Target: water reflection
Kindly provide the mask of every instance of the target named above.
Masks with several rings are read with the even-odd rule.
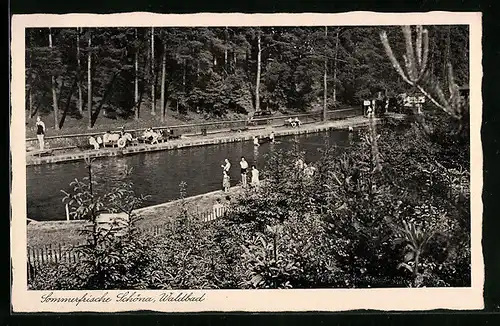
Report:
[[[253,153],[253,164],[257,166],[258,166],[258,164],[259,150],[260,146],[254,146]]]
[[[264,170],[267,160],[267,154],[278,149],[288,151],[293,149],[295,139],[300,141],[299,148],[305,152],[305,158],[307,162],[315,162],[320,156],[318,149],[323,148],[327,139],[332,145],[339,145],[341,149],[348,145],[353,136],[343,131],[333,131],[323,133],[284,137],[277,137],[275,143],[266,142],[255,148],[252,141],[230,143],[208,146],[185,148],[175,150],[101,159],[94,161],[93,168],[94,178],[99,181],[98,191],[105,191],[118,181],[132,181],[138,194],[151,195],[145,205],[152,205],[179,198],[179,184],[184,180],[187,184],[186,189],[189,196],[220,189],[222,185],[222,165],[225,158],[229,159],[231,166],[230,173],[231,185],[236,185],[241,179],[239,162],[244,155],[250,165],[255,164],[259,170]],[[87,176],[87,170],[83,161],[76,162],[27,167],[27,206],[28,217],[38,220],[65,219],[65,212],[61,200],[63,196],[60,190],[70,190],[69,183],[75,178],[81,179]],[[133,168],[132,174],[126,177],[121,173],[125,167]]]

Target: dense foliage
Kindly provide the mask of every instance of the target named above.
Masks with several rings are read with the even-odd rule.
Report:
[[[469,161],[467,152],[468,142],[446,132],[446,117],[438,116],[432,121],[441,134],[422,133],[419,124],[387,122],[387,126],[361,131],[361,140],[341,155],[326,144],[319,161],[315,162],[316,174],[307,176],[295,163],[304,155],[298,151],[273,153],[263,173],[266,181],[258,191],[250,190],[235,198],[227,216],[212,222],[201,222],[181,209],[178,219],[165,226],[165,233],[158,237],[146,239],[139,235],[120,241],[108,243],[97,256],[112,272],[104,273],[100,281],[89,279],[78,286],[114,288],[296,288],[470,286],[470,222]],[[35,288],[74,288],[75,274],[60,271],[66,267],[59,267],[59,271],[40,275],[32,282]],[[78,269],[79,279],[90,274]],[[121,265],[129,267],[117,272]]]
[[[359,133],[360,139],[341,154],[328,144],[322,149],[321,158],[314,164],[315,172],[303,168],[299,160],[310,161],[299,151],[273,152],[262,172],[265,182],[257,189],[249,189],[234,199],[226,216],[211,222],[201,222],[183,206],[176,219],[167,223],[161,236],[153,237],[135,232],[133,225],[133,207],[143,197],[136,197],[131,184],[121,183],[109,193],[97,197],[92,190],[93,181],[74,183],[74,192],[67,196],[77,215],[90,221],[89,244],[77,249],[84,259],[70,266],[61,264],[36,275],[30,285],[33,289],[134,288],[143,289],[226,288],[331,288],[471,286],[470,238],[470,150],[468,124],[452,120],[447,112],[430,107],[402,122],[386,119],[380,127],[371,117],[369,127]],[[331,56],[328,36],[320,28],[216,29],[163,29],[159,35],[177,46],[168,47],[169,64],[181,75],[170,74],[169,93],[183,107],[220,115],[227,105],[237,103],[254,76],[251,68],[255,55],[254,39],[263,69],[256,69],[262,78],[262,98],[276,107],[302,108],[315,102],[320,89],[321,61]],[[340,65],[338,95],[344,102],[357,101],[377,90],[398,90],[397,74],[383,59],[382,49],[375,45],[378,28],[344,27],[336,30],[345,64]],[[99,233],[96,228],[97,214],[102,211],[122,211],[128,215],[132,226],[123,237]],[[468,78],[459,54],[449,58],[454,66],[456,82],[465,83]],[[431,59],[429,64],[433,83],[441,83],[447,72],[439,73],[439,60]],[[452,34],[458,41],[464,30],[458,27],[446,28],[446,51],[451,51]],[[388,28],[392,48],[396,50],[404,43]],[[105,34],[104,40],[123,41],[130,29],[123,29],[123,36]],[[101,46],[100,51],[109,51],[126,62],[128,51],[116,52]],[[439,46],[440,36],[430,39],[432,57]],[[430,27],[429,32],[439,35],[440,29]],[[461,133],[454,132],[456,122],[461,125]],[[450,67],[448,59],[441,67]]]
[[[395,52],[402,53],[405,45],[398,27],[344,27],[328,27],[325,36],[325,27],[264,27],[177,28],[76,28],[28,29],[26,33],[26,88],[28,117],[56,112],[54,121],[46,126],[64,127],[65,118],[86,118],[90,126],[107,121],[101,117],[111,112],[124,119],[140,119],[145,109],[163,119],[165,109],[181,113],[189,111],[204,113],[208,116],[222,116],[229,112],[247,113],[259,109],[308,111],[323,103],[323,76],[327,75],[328,104],[331,108],[339,103],[358,105],[362,99],[375,95],[377,91],[397,93],[408,89],[386,58],[378,34],[382,29],[386,31]],[[429,70],[440,82],[446,78],[446,57],[450,58],[459,85],[468,84],[468,31],[466,26],[430,26]]]

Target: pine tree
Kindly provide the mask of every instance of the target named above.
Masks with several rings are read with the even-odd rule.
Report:
[[[161,121],[163,122],[165,118],[165,90],[166,70],[166,63],[167,49],[167,45],[165,41],[163,41],[162,63],[161,87],[161,98],[160,102],[161,106]]]
[[[410,26],[402,26],[402,31],[405,38],[406,49],[406,53],[403,57],[405,65],[405,70],[402,68],[392,50],[385,31],[380,32],[380,37],[388,56],[394,68],[405,82],[416,88],[430,100],[434,105],[442,110],[456,120],[461,121],[466,114],[465,112],[466,108],[461,101],[458,89],[454,76],[451,63],[447,60],[448,77],[447,81],[448,87],[448,97],[446,97],[435,77],[429,74],[427,68],[429,49],[428,31],[421,26],[416,26],[416,32],[415,49],[413,46],[412,31]]]
[[[324,88],[323,93],[324,97],[323,106],[323,121],[327,121],[327,73],[328,61],[328,57],[325,53],[324,60],[324,77],[323,82]],[[325,26],[325,49],[327,45],[327,38],[328,28],[329,27]],[[326,53],[326,48],[325,51]]]
[[[79,27],[78,26],[76,35],[77,41],[76,40],[77,52],[77,74],[80,75],[81,69],[80,47],[80,38],[81,28]],[[81,79],[79,75],[78,77],[78,108],[79,112],[83,117],[83,99],[82,94]]]
[[[139,54],[138,33],[137,28],[135,28],[135,41],[134,60],[134,65],[135,69],[134,78],[134,117],[136,121],[139,120]]]
[[[155,31],[154,27],[151,27],[151,78],[150,82],[151,92],[151,114],[154,115],[156,114],[155,110],[155,106],[156,102],[155,99],[156,85],[155,54],[154,42],[155,38]]]
[[[88,129],[91,129],[93,127],[92,118],[92,108],[93,104],[92,95],[92,70],[91,72],[92,66],[92,47],[91,49],[92,43],[91,44],[92,39],[92,35],[90,30],[88,30],[88,37],[87,60],[87,98],[88,120]]]
[[[56,130],[59,130],[59,126],[58,111],[59,111],[58,104],[58,100],[56,88],[55,78],[53,74],[51,76],[51,84],[52,98],[54,117],[54,126]],[[52,31],[50,27],[49,30],[49,47],[52,51],[53,47],[52,36]]]

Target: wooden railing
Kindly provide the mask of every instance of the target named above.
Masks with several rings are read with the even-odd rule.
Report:
[[[28,268],[29,277],[35,276],[43,267],[47,265],[64,263],[71,264],[80,261],[81,257],[77,249],[85,243],[65,244],[60,243],[58,244],[52,244],[41,246],[28,246],[27,250]],[[211,222],[226,215],[227,211],[226,207],[224,206],[217,209],[204,212],[195,215],[197,219],[203,222]],[[146,228],[140,228],[140,232],[153,236],[158,236],[166,233],[169,228],[173,230],[174,226],[173,221],[169,221],[161,225],[157,225]]]
[[[248,126],[248,120],[227,120],[225,121],[211,122],[154,127],[155,130],[175,130],[175,134],[182,134],[186,136],[201,135],[205,129],[208,132],[215,132],[227,129],[240,129]],[[317,122],[322,120],[323,113],[320,110],[319,112],[300,114],[275,116],[256,118],[252,119],[256,127],[264,125],[282,126],[287,119],[296,117],[300,119],[302,123],[310,123]],[[104,131],[96,132],[76,134],[49,136],[45,137],[45,141],[59,140],[67,143],[60,148],[70,148],[79,145],[88,144],[88,139],[92,136],[102,135]],[[333,120],[362,115],[362,108],[348,108],[350,109],[333,110],[327,112],[327,120]],[[142,128],[140,129],[128,129],[124,131],[134,134],[141,133],[147,129]],[[38,138],[26,138],[26,143],[35,146]],[[114,132],[120,132],[116,130]]]

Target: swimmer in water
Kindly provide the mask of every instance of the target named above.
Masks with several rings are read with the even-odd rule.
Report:
[[[258,137],[256,136],[254,136],[253,141],[254,146],[260,146]]]

